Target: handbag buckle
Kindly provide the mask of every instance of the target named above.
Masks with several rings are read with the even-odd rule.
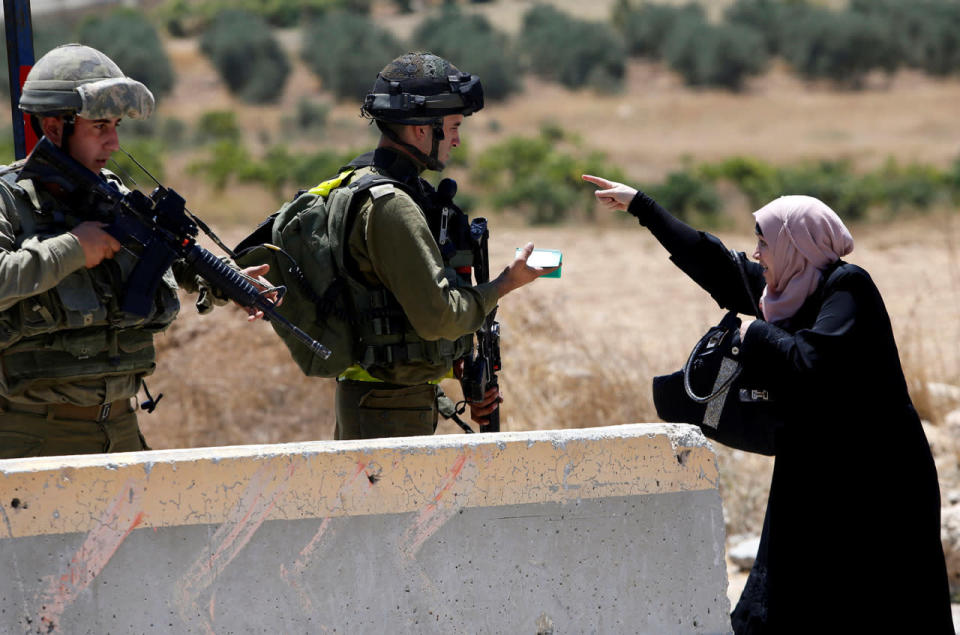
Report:
[[[740,389],[740,400],[747,402],[766,401],[770,401],[770,396],[768,390],[748,389]]]

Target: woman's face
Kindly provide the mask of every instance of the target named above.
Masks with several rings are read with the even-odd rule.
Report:
[[[772,291],[776,291],[773,283],[774,279],[772,268],[772,256],[768,245],[762,235],[757,235],[757,246],[752,256],[763,268],[763,274],[767,287]]]

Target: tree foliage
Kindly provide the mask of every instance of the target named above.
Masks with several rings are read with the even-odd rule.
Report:
[[[762,37],[752,29],[738,25],[712,25],[705,22],[688,21],[678,25],[665,47],[664,56],[669,65],[683,76],[687,84],[697,86],[718,86],[734,90],[741,89],[747,77],[761,73],[767,67],[768,57]]]
[[[851,0],[851,12],[875,18],[884,25],[884,37],[896,48],[896,53],[905,64],[935,75],[946,75],[956,73],[960,68],[960,3],[953,0],[915,0],[911,2],[892,0]]]
[[[809,79],[826,79],[851,88],[859,88],[868,72],[882,70],[889,73],[895,70],[900,60],[896,47],[887,36],[888,28],[880,18],[852,12],[810,8],[793,26],[793,34],[783,46],[783,55],[798,73]]]
[[[649,3],[645,3],[635,9],[627,4],[623,6],[616,17],[615,24],[624,36],[627,51],[630,55],[655,59],[663,58],[666,45],[672,39],[676,27],[693,23],[699,24],[707,22],[703,8],[700,4],[692,3],[679,6]]]
[[[621,35],[605,24],[579,20],[549,5],[536,5],[525,13],[523,23],[522,52],[526,57],[531,71],[542,77],[555,80],[570,88],[592,86],[607,89],[621,84],[625,74],[626,49]]]
[[[478,75],[482,80],[485,97],[494,100],[502,99],[517,91],[520,87],[518,66],[514,61],[515,54],[508,37],[494,29],[484,16],[464,14],[456,6],[445,8],[442,12],[421,22],[412,35],[411,41],[414,49],[430,51],[447,59],[463,71]]]
[[[79,41],[100,50],[116,62],[125,74],[145,84],[158,99],[172,91],[175,81],[173,68],[154,26],[144,14],[137,9],[121,8],[101,17],[97,16],[89,18],[79,26]]]
[[[392,60],[405,52],[402,44],[389,32],[377,26],[366,16],[344,12],[330,13],[321,21],[308,25],[304,30],[301,52],[301,56],[309,68],[322,79],[324,88],[340,99],[359,100],[367,93],[374,83],[378,72]]]
[[[201,49],[211,60],[230,91],[245,101],[253,103],[267,103],[276,101],[282,95],[284,86],[290,71],[290,64],[286,55],[267,24],[261,17],[246,11],[229,9],[219,13],[201,39]]]
[[[477,183],[484,188],[492,205],[498,209],[512,208],[522,211],[530,224],[555,224],[563,221],[575,210],[582,210],[587,217],[592,217],[596,204],[591,189],[582,182],[581,175],[585,173],[603,174],[615,180],[623,180],[623,174],[619,169],[608,164],[603,154],[596,152],[584,152],[575,138],[571,138],[558,128],[546,126],[537,137],[513,137],[487,149],[476,160],[472,174]]]

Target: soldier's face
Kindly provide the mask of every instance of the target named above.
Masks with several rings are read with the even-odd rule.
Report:
[[[119,148],[119,142],[117,129],[120,119],[103,119],[91,120],[80,117],[76,117],[75,131],[69,140],[69,153],[76,160],[95,173],[105,167],[112,154]]]
[[[464,115],[448,115],[444,117],[443,129],[444,131],[444,139],[439,143],[438,150],[438,158],[440,162],[446,163],[449,159],[452,149],[460,145],[460,140],[459,131],[464,119]]]
[[[68,141],[68,151],[71,157],[92,171],[97,172],[104,167],[114,151],[119,148],[119,143],[117,129],[121,119],[101,119],[91,120],[79,116],[75,118],[74,130]],[[42,122],[42,126],[45,136],[58,146],[63,147],[64,120],[56,117],[45,117]]]

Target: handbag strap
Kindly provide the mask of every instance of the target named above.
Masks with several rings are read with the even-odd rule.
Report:
[[[746,292],[758,317],[762,317],[762,312],[759,303],[752,290],[747,276],[745,263],[747,256],[742,252],[738,252],[734,250],[730,250],[733,259],[737,267]]]
[[[734,327],[737,314],[735,311],[729,311],[719,325],[710,328],[694,347],[683,367],[684,388],[688,397],[697,403],[708,403],[726,390],[742,371],[742,366],[737,362],[735,370],[725,378],[715,384],[711,392],[704,396],[697,395],[692,388],[690,377],[694,360],[708,343],[714,338],[720,341],[731,332]],[[738,270],[746,292],[758,316],[762,316],[760,306],[751,289],[745,266],[746,254],[730,249],[730,254]]]
[[[694,347],[683,368],[684,389],[689,398],[698,403],[706,403],[712,400],[728,388],[731,383],[738,377],[742,370],[742,366],[737,364],[736,369],[724,380],[713,386],[712,392],[705,396],[697,395],[692,388],[690,377],[694,360],[704,347],[713,339],[720,341],[730,333],[732,327],[724,325],[730,322],[736,317],[736,313],[731,311],[725,317],[718,326],[711,327]]]

